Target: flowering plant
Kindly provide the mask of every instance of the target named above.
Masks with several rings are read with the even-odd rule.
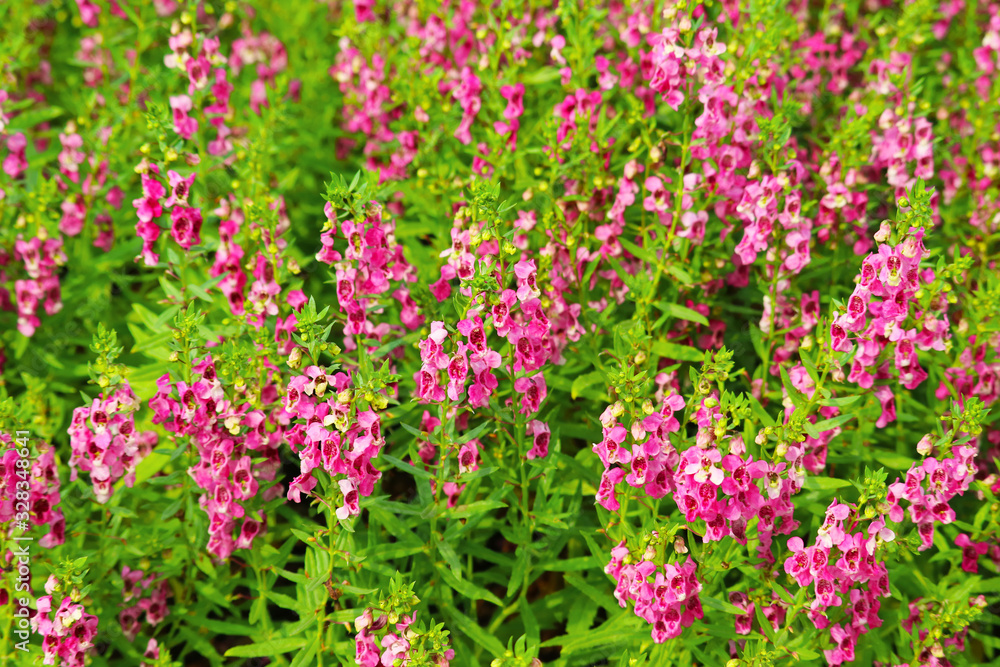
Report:
[[[1000,3],[972,0],[841,0],[825,3],[720,0],[517,2],[120,0],[13,0],[0,7],[0,647],[0,665],[492,665],[962,665],[996,661],[1000,551],[1000,272]]]

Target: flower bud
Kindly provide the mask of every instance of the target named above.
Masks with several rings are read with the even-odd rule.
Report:
[[[641,421],[636,420],[632,423],[630,431],[633,438],[638,444],[645,440],[646,432],[642,425]]]
[[[874,236],[874,240],[879,243],[885,243],[888,239],[891,233],[891,227],[889,221],[882,221],[879,229]]]
[[[355,631],[359,633],[372,625],[373,621],[372,611],[371,608],[367,608],[362,614],[355,619]]]

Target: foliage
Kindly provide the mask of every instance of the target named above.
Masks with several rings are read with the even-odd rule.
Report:
[[[0,494],[0,664],[121,665],[556,665],[983,664],[997,659],[1000,336],[1000,116],[1000,5],[976,0],[798,2],[720,0],[530,2],[111,0],[13,0],[0,5]]]

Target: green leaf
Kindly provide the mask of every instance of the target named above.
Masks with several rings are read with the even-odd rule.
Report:
[[[853,485],[850,481],[843,479],[826,477],[812,476],[807,476],[803,484],[803,488],[810,490],[829,490],[851,486]]]
[[[249,636],[259,634],[259,629],[246,624],[218,620],[205,618],[204,616],[199,616],[194,619],[197,626],[206,628],[214,632],[226,635]]]
[[[306,649],[299,651],[291,662],[290,667],[305,667],[313,664],[313,660],[319,649],[320,637],[317,633],[313,638]]]
[[[626,610],[622,610],[616,606],[615,614],[611,619],[598,628],[576,636],[563,635],[543,642],[541,646],[560,646],[562,655],[566,655],[586,650],[589,658],[605,658],[611,655],[608,651],[627,643],[640,641],[648,638],[649,634],[648,626],[640,628],[635,627],[640,619]],[[609,647],[603,650],[598,647]]]
[[[679,361],[700,362],[704,360],[704,354],[700,351],[692,347],[668,342],[664,340],[658,340],[653,343],[652,347],[652,351],[659,356]]]
[[[498,606],[502,606],[502,601],[495,595],[489,591],[455,575],[450,568],[438,566],[438,571],[446,584],[465,597],[471,600],[484,600],[489,602]]]
[[[198,298],[209,303],[211,303],[213,299],[206,291],[199,286],[192,283],[187,285],[187,289],[190,291]]]
[[[570,393],[572,399],[577,399],[583,392],[587,388],[602,380],[604,376],[598,369],[585,374],[577,376],[573,381]]]
[[[11,119],[5,130],[9,136],[19,131],[26,131],[41,123],[55,119],[64,113],[63,109],[55,106],[44,106],[46,107],[24,111]]]
[[[507,504],[497,500],[483,500],[451,508],[443,507],[439,509],[438,514],[453,518],[466,518],[479,515],[497,509],[507,507]]]
[[[421,468],[419,468],[390,455],[384,453],[379,456],[390,463],[395,467],[415,477],[418,477],[424,479],[434,479],[434,475],[428,471]]]
[[[817,431],[822,432],[831,430],[846,423],[856,416],[853,414],[844,414],[820,421],[813,425]]]
[[[791,381],[787,370],[784,365],[779,365],[779,368],[784,388],[788,393],[793,405],[797,408],[805,407],[807,400],[804,394],[794,387]],[[819,436],[811,436],[815,437]]]
[[[678,266],[671,264],[669,264],[665,267],[667,272],[685,286],[689,286],[694,284],[693,278],[688,271]]]
[[[525,574],[527,570],[529,557],[529,550],[524,545],[517,547],[517,556],[514,567],[511,572],[506,593],[506,597],[510,598],[518,588],[522,585]]]
[[[776,423],[773,417],[772,418],[758,400],[752,394],[745,394],[747,396],[753,413],[765,426],[774,427]]]
[[[783,601],[789,605],[793,605],[793,599],[787,589],[780,585],[776,583],[772,583],[772,587],[773,589]]]
[[[449,616],[451,628],[462,632],[475,644],[483,647],[496,658],[501,658],[506,649],[496,637],[488,633],[478,624],[449,604],[442,605],[444,613]]]
[[[649,264],[656,266],[659,266],[659,261],[655,255],[651,250],[637,246],[636,244],[623,237],[618,239],[622,246],[626,250],[635,257],[643,260]]]
[[[879,450],[876,450],[873,454],[874,459],[885,466],[898,470],[908,470],[915,460],[899,453]]]
[[[691,308],[674,303],[669,303],[659,302],[658,304],[663,311],[673,317],[679,319],[694,322],[706,326],[710,325],[708,319],[697,311]]]
[[[775,633],[773,628],[764,614],[762,605],[755,605],[755,614],[759,625],[764,635],[773,643],[777,643],[775,640]]]
[[[489,427],[494,426],[493,422],[487,420],[473,429],[462,434],[460,438],[455,441],[455,444],[461,445],[471,441],[479,437]]]
[[[845,407],[854,404],[862,398],[862,395],[858,394],[856,395],[824,399],[818,402],[821,406],[832,407]]]
[[[568,584],[582,593],[594,603],[603,608],[610,614],[617,613],[620,608],[612,595],[603,593],[585,580],[580,575],[574,574],[568,574],[564,577],[567,584]]]
[[[226,657],[273,657],[294,651],[303,647],[308,641],[302,637],[293,637],[291,638],[280,638],[268,640],[259,643],[237,646],[229,649],[225,654]]]
[[[720,600],[711,596],[702,596],[700,599],[703,605],[712,609],[735,615],[744,615],[747,613],[731,603]]]
[[[759,327],[755,324],[751,322],[749,325],[749,333],[752,345],[759,358],[762,360],[766,357],[766,351],[763,344],[762,337],[762,333]]]

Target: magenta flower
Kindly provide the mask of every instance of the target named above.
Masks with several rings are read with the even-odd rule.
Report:
[[[957,536],[955,540],[955,545],[962,548],[962,559],[961,568],[966,572],[973,574],[978,573],[978,558],[988,552],[990,546],[988,542],[973,542],[967,534],[962,533]]]
[[[187,250],[201,242],[200,233],[202,222],[202,217],[200,209],[179,206],[175,206],[171,212],[171,234],[175,241],[183,248]]]
[[[547,389],[544,377],[541,372],[529,377],[522,377],[515,380],[513,389],[522,394],[521,407],[520,413],[528,415],[538,412],[541,403],[545,398],[547,393]]]
[[[616,495],[616,485],[624,479],[626,473],[620,468],[614,467],[604,471],[597,493],[597,503],[609,511],[618,511],[619,505]]]
[[[523,260],[515,264],[514,268],[518,283],[518,288],[516,294],[519,301],[523,302],[540,296],[540,292],[536,283],[536,274],[537,268],[535,260]]]

